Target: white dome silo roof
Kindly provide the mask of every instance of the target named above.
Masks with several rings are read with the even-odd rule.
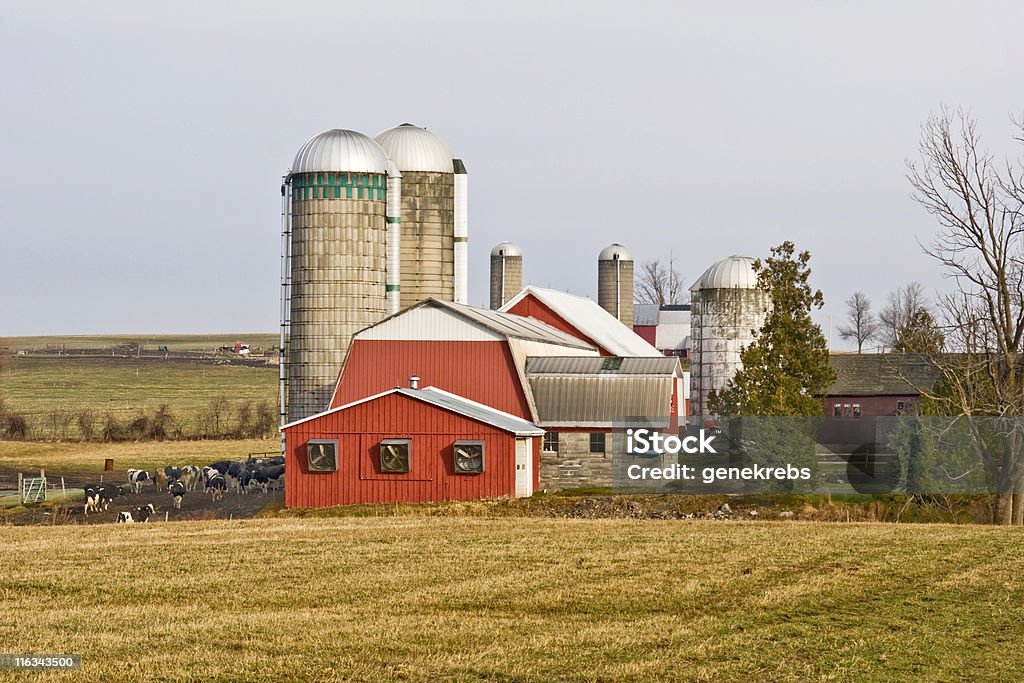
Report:
[[[757,277],[753,267],[754,258],[745,256],[734,255],[723,259],[710,266],[691,288],[691,291],[714,289],[757,289]]]
[[[620,244],[614,243],[601,251],[599,255],[599,260],[601,261],[610,260],[633,261],[633,257],[629,250]]]
[[[389,157],[395,161],[401,171],[419,172],[437,172],[454,173],[453,156],[447,145],[434,133],[424,128],[406,123],[379,133],[375,138]]]
[[[291,169],[292,173],[303,173],[327,171],[360,172],[386,174],[388,169],[388,157],[379,144],[364,134],[354,131],[342,129],[332,129],[315,136],[303,145],[296,156]]]
[[[510,242],[506,241],[498,244],[491,250],[491,256],[498,256],[502,255],[512,257],[522,257],[522,252],[520,247]]]

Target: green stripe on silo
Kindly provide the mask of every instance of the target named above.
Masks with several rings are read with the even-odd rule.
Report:
[[[400,285],[391,284],[387,284],[389,285],[386,285],[386,291],[389,292],[395,292],[400,291]]]
[[[386,217],[386,222],[388,223],[395,224],[399,224],[402,222],[401,221],[400,217]]]
[[[455,236],[454,238],[454,242],[457,243],[467,243],[468,241],[468,237],[466,236]]]

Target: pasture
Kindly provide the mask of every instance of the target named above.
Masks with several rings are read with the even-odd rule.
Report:
[[[951,526],[391,517],[334,519],[268,519],[118,526],[5,528],[0,565],[0,593],[7,619],[0,620],[0,641],[9,652],[82,653],[82,672],[32,674],[32,680],[120,681],[543,680],[607,681],[718,680],[1014,680],[1024,665],[1024,652],[1018,641],[1024,622],[1024,534],[1014,529]],[[22,675],[0,674],[0,680],[22,680]]]
[[[88,414],[96,431],[101,432],[109,415],[124,425],[143,415],[152,416],[165,404],[170,414],[169,428],[188,436],[204,430],[223,434],[236,418],[239,407],[248,404],[252,407],[265,402],[277,417],[277,368],[270,366],[255,367],[180,359],[32,355],[6,358],[0,368],[0,395],[8,409],[24,416],[28,422],[30,439],[75,439],[81,435],[80,415]]]
[[[279,341],[279,335],[268,333],[227,333],[222,335],[198,334],[187,335],[177,334],[155,335],[63,335],[0,337],[0,347],[6,347],[18,351],[33,351],[53,349],[97,349],[137,344],[144,349],[155,350],[164,346],[171,352],[192,351],[214,351],[223,345],[241,341],[249,344],[254,348],[259,347],[265,349],[275,348]]]

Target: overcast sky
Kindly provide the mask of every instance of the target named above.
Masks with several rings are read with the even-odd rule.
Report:
[[[910,200],[903,161],[915,153],[921,122],[942,103],[971,107],[987,144],[1000,154],[1011,153],[1009,114],[1024,112],[1024,3],[1018,2],[739,2],[547,2],[194,2],[1,2],[0,7],[0,335],[76,333],[223,333],[277,330],[279,308],[280,180],[301,144],[323,129],[348,127],[371,135],[405,121],[428,127],[444,139],[470,171],[470,304],[486,305],[487,253],[498,240],[513,240],[523,248],[526,281],[589,296],[596,294],[596,254],[613,240],[629,246],[638,262],[672,253],[688,285],[714,260],[736,253],[758,256],[787,238],[813,253],[814,283],[826,294],[827,310],[838,324],[848,295],[860,288],[880,307],[887,291],[917,279],[933,293],[947,285],[916,243],[934,235],[935,222]]]

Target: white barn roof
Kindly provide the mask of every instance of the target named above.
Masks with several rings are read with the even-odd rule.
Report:
[[[528,286],[507,302],[499,311],[508,311],[529,295],[533,296],[610,354],[625,357],[648,357],[663,356],[660,352],[592,300],[563,292],[532,286]]]

